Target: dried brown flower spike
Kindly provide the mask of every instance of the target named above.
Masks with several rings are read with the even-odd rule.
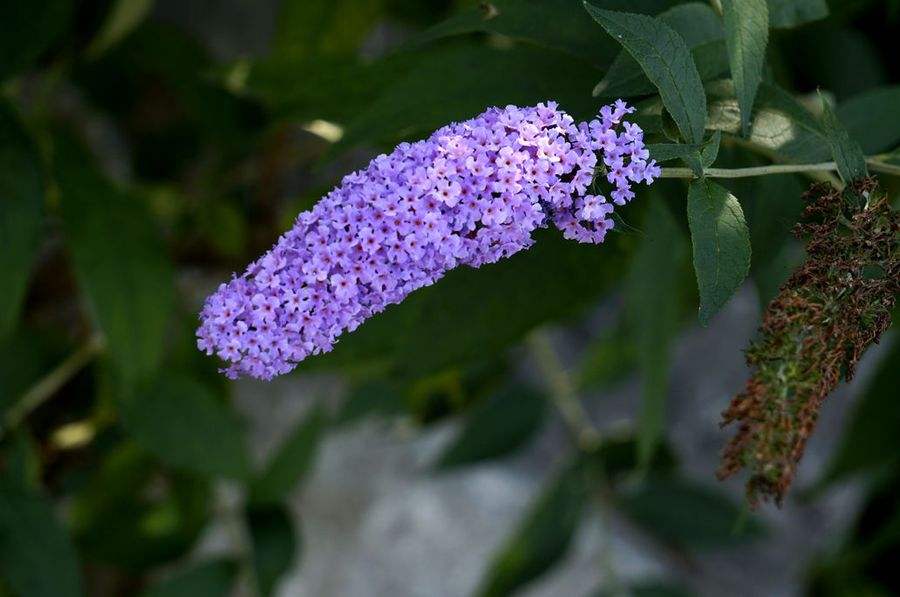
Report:
[[[804,196],[808,202],[803,222],[795,227],[795,236],[806,239],[807,258],[783,286],[764,314],[758,338],[745,353],[752,375],[744,391],[737,395],[723,414],[722,426],[738,422],[738,432],[726,447],[718,476],[722,480],[746,467],[752,472],[747,485],[748,498],[754,507],[761,499],[772,499],[780,505],[793,478],[806,443],[813,430],[824,398],[843,380],[849,380],[861,355],[888,328],[896,294],[900,288],[900,252],[897,247],[900,218],[873,179],[864,179],[853,184],[853,193],[844,194],[825,185],[813,185]]]

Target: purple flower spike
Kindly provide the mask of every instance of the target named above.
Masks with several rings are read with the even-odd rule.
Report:
[[[651,183],[661,172],[644,147],[642,129],[622,119],[634,110],[620,100],[601,109],[598,119],[578,124],[553,101],[527,108],[492,108],[473,119],[443,127],[422,142],[400,144],[390,155],[378,155],[366,169],[349,175],[313,208],[298,215],[295,225],[264,256],[209,297],[201,313],[197,347],[229,363],[223,371],[230,379],[246,375],[266,380],[288,372],[308,356],[330,351],[340,335],[422,287],[430,285],[459,264],[475,267],[507,257],[533,245],[532,232],[553,222],[568,239],[601,244],[612,225],[613,204],[622,205],[633,198],[632,183]],[[589,194],[600,154],[608,182],[614,185],[609,203],[604,196]]]

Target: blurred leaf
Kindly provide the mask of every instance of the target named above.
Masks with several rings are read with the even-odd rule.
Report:
[[[61,196],[61,213],[69,249],[72,253],[77,277],[93,315],[106,337],[110,356],[124,382],[130,385],[154,373],[161,361],[171,312],[174,306],[174,283],[172,270],[159,236],[146,208],[131,196],[116,188],[99,173],[86,155],[70,138],[58,137],[55,149],[55,164]]]
[[[633,491],[621,497],[618,504],[623,512],[636,523],[660,539],[673,545],[693,550],[721,549],[739,544],[761,535],[764,529],[753,517],[741,524],[741,517],[745,515],[729,498],[709,488],[683,479],[669,478],[650,478]]]
[[[722,0],[726,37],[726,44],[732,78],[737,94],[741,115],[743,136],[749,135],[751,113],[758,86],[762,79],[768,36],[769,21],[766,0]]]
[[[376,22],[385,2],[381,0],[282,0],[276,22],[276,28],[272,53],[277,56],[296,57],[311,61],[321,54],[349,54],[355,51]]]
[[[58,36],[68,24],[72,9],[71,0],[29,0],[22,2],[12,1],[0,3],[0,23],[2,23],[2,34],[0,34],[0,81],[18,73],[31,65],[46,50],[54,43],[58,41]]]
[[[378,98],[349,123],[339,147],[343,148],[363,142],[389,144],[423,135],[449,122],[473,117],[491,106],[512,104],[529,105],[552,98],[575,116],[591,115],[596,109],[585,90],[590,85],[591,69],[585,64],[548,50],[522,45],[501,49],[473,44],[454,44],[415,54],[415,63],[406,73],[388,84]]]
[[[64,346],[57,346],[56,338],[29,327],[22,326],[5,340],[0,339],[0,354],[5,355],[0,361],[0,416],[5,416],[6,410],[13,404],[56,363],[64,358]]]
[[[829,141],[833,157],[840,175],[845,183],[867,176],[867,170],[865,157],[859,144],[851,138],[847,130],[840,121],[829,103],[825,99],[821,98],[823,106],[823,126]]]
[[[828,6],[825,0],[768,0],[769,20],[772,26],[776,28],[792,28],[813,21],[822,19],[828,16]]]
[[[577,0],[544,0],[537,2],[526,0],[492,0],[465,10],[430,28],[412,39],[406,46],[414,50],[423,44],[446,37],[476,32],[490,32],[528,41],[551,49],[565,51],[576,57],[598,66],[605,66],[615,55],[617,47],[610,39],[596,35],[596,28],[583,11]],[[607,0],[599,4],[606,8],[625,9],[640,13],[654,14],[672,3],[665,0]]]
[[[751,249],[749,232],[746,226],[742,209],[736,198],[724,188],[709,180],[691,181],[689,189],[687,210],[693,248],[693,260],[700,296],[699,318],[701,325],[707,326],[710,319],[725,305],[747,276],[751,259]]]
[[[250,499],[253,504],[270,504],[277,503],[285,499],[299,482],[303,479],[313,465],[319,444],[322,439],[327,423],[326,415],[322,407],[316,405],[283,442],[269,461],[264,470],[250,485]]]
[[[582,388],[594,389],[613,384],[631,373],[637,361],[636,346],[622,321],[618,321],[614,324],[604,327],[586,348],[581,362],[578,386]]]
[[[859,472],[871,471],[898,461],[900,455],[897,430],[900,423],[900,403],[897,399],[897,389],[900,385],[900,343],[895,336],[871,380],[856,404],[845,427],[840,441],[820,485],[832,483]]]
[[[651,582],[653,581],[629,585],[625,590],[624,594],[630,597],[690,597],[694,594],[685,588],[677,584],[671,584],[664,582]],[[617,597],[623,593],[606,589],[602,589],[596,593],[594,597]]]
[[[149,14],[153,8],[154,0],[115,0],[110,9],[100,30],[85,52],[91,58],[96,58],[131,33]]]
[[[615,434],[604,438],[594,453],[583,456],[586,463],[590,468],[589,472],[602,473],[602,477],[614,486],[617,482],[628,479],[629,475],[638,472],[658,474],[668,474],[674,469],[676,461],[670,445],[666,442],[662,442],[657,449],[653,452],[649,461],[645,463],[640,463],[637,458],[639,453],[639,438],[629,433],[624,434]],[[639,467],[643,468],[642,472]]]
[[[646,236],[634,257],[626,285],[625,304],[634,342],[636,358],[642,377],[642,398],[638,419],[638,456],[641,467],[646,467],[655,453],[664,432],[665,411],[670,365],[670,348],[678,330],[681,313],[678,297],[684,262],[687,254],[687,245],[682,233],[660,196],[653,196],[643,223]]]
[[[435,463],[436,468],[444,470],[500,457],[510,453],[522,446],[536,433],[543,421],[546,408],[546,402],[543,396],[520,386],[512,386],[495,393],[468,413],[463,427],[453,443],[448,446]]]
[[[0,455],[0,484],[7,483],[12,486],[36,491],[40,486],[41,462],[38,449],[29,433],[25,430],[20,429],[5,436]]]
[[[669,26],[683,38],[693,57],[701,78],[704,81],[718,76],[727,71],[728,65],[724,48],[724,32],[720,18],[707,3],[691,2],[676,6],[659,14],[657,18]],[[638,62],[626,51],[622,49],[611,64],[602,80],[595,86],[593,94],[608,97],[625,97],[655,93],[656,89],[644,73]]]
[[[587,490],[582,462],[577,460],[572,463],[567,463],[542,491],[499,552],[495,556],[475,595],[482,597],[505,596],[540,576],[561,559],[568,549],[579,523],[587,494]]]
[[[857,95],[838,105],[836,112],[839,120],[844,124],[851,137],[860,143],[865,154],[873,154],[894,148],[900,141],[900,85],[875,89]]]
[[[601,10],[586,2],[585,7],[594,19],[603,26],[605,30],[625,48],[640,65],[649,79],[659,90],[663,103],[677,124],[685,140],[694,143],[702,142],[707,108],[702,83],[690,51],[681,36],[661,21],[642,15]]]
[[[147,384],[135,396],[126,398],[121,405],[123,422],[126,429],[143,448],[170,465],[206,475],[243,478],[250,472],[243,434],[235,415],[225,402],[211,392],[209,388],[186,375],[175,372],[168,372],[154,382]]]
[[[82,595],[82,582],[78,559],[67,532],[58,522],[51,501],[32,490],[14,485],[5,479],[0,479],[0,572],[16,594],[29,597],[64,597]]]
[[[20,121],[13,107],[4,100],[0,98],[0,341],[11,332],[17,321],[26,290],[32,264],[38,250],[43,220],[44,182],[40,157],[35,145]]]
[[[233,587],[237,571],[237,567],[235,563],[229,560],[214,560],[193,565],[185,569],[179,570],[174,574],[156,583],[141,593],[141,597],[227,597],[233,593]]]
[[[298,542],[299,535],[295,527],[290,513],[282,506],[274,506],[261,509],[250,509],[247,514],[247,521],[253,549],[253,562],[258,591],[262,597],[267,597],[273,594],[278,582],[299,558],[301,548]]]
[[[352,388],[346,397],[339,412],[335,418],[334,423],[338,425],[353,423],[365,416],[374,414],[385,415],[392,415],[404,412],[405,401],[402,391],[397,387],[385,381],[366,381]]]
[[[192,546],[208,519],[211,496],[209,483],[202,478],[166,473],[158,468],[149,457],[131,443],[115,448],[93,472],[72,503],[72,519],[79,547],[92,558],[131,570],[138,571],[180,557]]]
[[[538,231],[535,246],[508,259],[479,269],[457,268],[431,287],[420,290],[364,325],[338,344],[333,352],[316,360],[305,362],[307,367],[329,367],[373,361],[395,366],[401,373],[413,377],[495,355],[542,323],[579,313],[621,278],[627,258],[622,248],[627,238],[623,235],[608,237],[602,249],[563,240],[557,231]]]

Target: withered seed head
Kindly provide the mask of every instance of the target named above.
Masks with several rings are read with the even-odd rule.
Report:
[[[872,178],[857,181],[846,195],[826,185],[813,185],[804,196],[808,202],[802,223],[795,226],[794,235],[806,241],[807,257],[766,308],[758,338],[750,346],[745,356],[752,375],[744,390],[735,397],[723,414],[722,426],[738,423],[738,432],[725,448],[718,476],[722,480],[746,467],[752,472],[747,484],[748,499],[755,507],[761,499],[772,499],[780,505],[790,484],[816,422],[822,402],[842,379],[849,380],[861,355],[889,326],[891,313],[900,284],[900,251],[898,245],[900,218]]]

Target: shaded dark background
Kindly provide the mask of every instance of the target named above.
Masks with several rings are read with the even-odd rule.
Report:
[[[661,181],[626,209],[618,232],[602,247],[577,246],[547,232],[533,251],[480,271],[457,271],[342,340],[337,350],[270,384],[225,381],[192,344],[197,312],[205,294],[271,245],[292,220],[347,173],[402,140],[419,138],[443,123],[472,116],[488,106],[556,99],[579,120],[589,118],[602,103],[590,93],[620,49],[576,2],[372,0],[9,2],[0,9],[0,408],[0,595],[506,595],[888,595],[900,592],[894,571],[900,549],[898,347],[893,333],[863,361],[857,380],[830,398],[788,504],[749,512],[737,480],[719,485],[712,474],[727,434],[717,429],[718,414],[746,377],[741,351],[753,334],[763,305],[802,253],[789,235],[807,179],[791,176],[734,183],[754,235],[752,278],[707,329],[698,328],[681,182]],[[846,110],[881,92],[895,107],[860,139],[870,153],[894,151],[900,141],[900,61],[896,60],[900,2],[831,2],[829,17],[771,31],[769,75],[812,110],[817,87]],[[664,437],[651,462],[635,462],[641,403],[656,382],[664,399]],[[601,435],[599,455],[582,455],[554,405],[571,390]],[[670,295],[678,324],[646,336],[647,296]],[[654,210],[662,205],[679,228],[662,253],[649,250]],[[681,1],[593,1],[599,6],[657,14]],[[717,165],[758,163],[759,158],[726,139]]]

